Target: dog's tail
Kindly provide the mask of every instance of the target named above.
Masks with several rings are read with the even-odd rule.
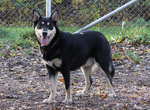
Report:
[[[111,77],[113,78],[113,77],[115,73],[115,69],[112,63],[110,63],[109,66],[109,72]]]

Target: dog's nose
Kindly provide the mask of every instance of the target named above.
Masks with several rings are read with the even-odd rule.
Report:
[[[47,36],[47,32],[43,32],[42,34],[43,36]]]

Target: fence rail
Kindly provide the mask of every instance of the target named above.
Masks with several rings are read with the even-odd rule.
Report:
[[[116,13],[119,12],[129,6],[138,1],[139,0],[133,0],[129,2],[124,5],[109,13],[102,17],[91,23],[86,26],[75,32],[76,33],[86,30],[92,27],[102,21],[109,17],[110,17]]]
[[[52,11],[56,10],[57,8],[59,11],[59,26],[68,26],[79,27],[83,27],[101,17],[116,9],[121,6],[132,0],[52,0],[52,8],[51,6]],[[35,9],[39,11],[43,16],[47,15],[45,14],[46,6],[46,1],[42,0],[3,0],[1,1],[0,2],[0,25],[1,29],[5,27],[12,27],[29,26],[29,27],[33,25],[33,19],[32,10]],[[150,1],[148,0],[139,0],[138,2],[121,11],[101,22],[96,26],[99,27],[121,26],[121,25],[124,20],[125,22],[134,21],[132,22],[143,20],[146,22],[150,22]],[[0,35],[2,34],[0,31]]]

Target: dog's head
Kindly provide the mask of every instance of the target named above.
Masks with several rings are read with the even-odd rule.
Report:
[[[37,38],[37,39],[39,42],[41,46],[48,46],[51,42],[56,34],[57,27],[56,25],[58,17],[58,13],[57,9],[51,16],[52,17],[43,17],[35,10],[33,10],[34,20],[34,24],[35,34]]]

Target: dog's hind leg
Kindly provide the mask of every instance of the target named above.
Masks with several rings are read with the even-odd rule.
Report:
[[[89,58],[84,66],[81,67],[81,69],[84,75],[85,81],[85,86],[83,90],[82,91],[78,91],[78,95],[81,96],[83,96],[87,94],[89,89],[90,89],[90,88],[92,84],[91,74],[92,68],[95,62],[96,61],[92,58]]]
[[[81,69],[84,75],[85,81],[85,86],[83,90],[82,91],[78,91],[79,93],[78,94],[79,96],[83,96],[87,94],[88,90],[89,90],[91,85],[92,85],[92,81],[90,73],[91,73],[91,67],[82,66]]]
[[[102,57],[97,57],[96,60],[96,62],[100,65],[98,66],[102,73],[105,77],[107,81],[109,88],[109,93],[110,91],[109,96],[113,97],[117,97],[116,96],[112,82],[112,79],[111,79],[114,74],[114,68],[111,68],[112,65],[109,64],[111,64],[109,58],[105,57],[100,56]]]
[[[112,97],[116,97],[116,94],[114,90],[111,77],[105,72],[100,68],[100,70],[105,77],[107,81],[109,88],[109,96]]]

